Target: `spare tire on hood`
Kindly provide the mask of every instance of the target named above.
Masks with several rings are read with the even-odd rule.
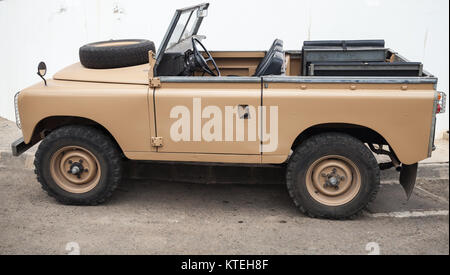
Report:
[[[105,69],[125,67],[144,64],[149,62],[148,52],[151,50],[155,53],[155,46],[153,42],[148,40],[130,39],[125,40],[114,40],[91,43],[80,48],[79,53],[81,64],[85,67],[95,69]]]

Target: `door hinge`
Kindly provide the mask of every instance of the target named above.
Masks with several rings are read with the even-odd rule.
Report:
[[[151,139],[151,143],[152,147],[162,147],[163,145],[163,138],[161,137],[152,137]]]
[[[161,87],[161,82],[159,78],[150,78],[150,82],[149,84],[151,88],[157,88]]]

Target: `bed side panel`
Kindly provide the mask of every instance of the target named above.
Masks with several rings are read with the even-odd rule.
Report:
[[[377,132],[387,140],[401,161],[406,164],[412,164],[422,160],[428,158],[428,148],[430,137],[434,98],[435,92],[430,84],[405,85],[393,84],[322,84],[280,83],[265,83],[263,95],[263,105],[267,107],[272,106],[278,106],[279,135],[279,142],[277,150],[273,152],[264,153],[265,158],[274,159],[278,156],[287,156],[296,137],[305,130],[316,125],[328,123],[347,123],[367,127]]]

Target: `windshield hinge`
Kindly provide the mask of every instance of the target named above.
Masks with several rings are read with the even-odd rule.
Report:
[[[156,56],[155,54],[151,49],[148,53],[149,63],[149,71],[148,73],[149,79],[153,78],[154,76],[156,61]]]
[[[156,88],[161,87],[161,84],[160,79],[154,76],[155,66],[156,63],[155,54],[154,52],[150,50],[148,53],[149,59],[149,70],[148,74],[149,80],[149,86],[152,88]]]
[[[161,137],[152,137],[151,140],[151,146],[154,147],[162,147],[163,145],[163,138]]]

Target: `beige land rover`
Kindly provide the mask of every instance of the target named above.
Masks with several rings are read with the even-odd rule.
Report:
[[[17,126],[22,129],[23,137],[12,144],[13,155],[18,156],[42,140],[35,156],[35,173],[44,190],[61,203],[79,205],[96,205],[108,199],[122,179],[123,159],[165,162],[201,162],[213,165],[225,163],[286,166],[287,188],[296,206],[303,212],[313,217],[337,219],[353,217],[375,198],[380,182],[380,170],[394,168],[400,171],[399,180],[409,197],[415,185],[418,162],[430,157],[433,151],[436,114],[444,112],[445,94],[436,91],[437,78],[424,70],[421,63],[410,62],[386,46],[384,40],[307,41],[297,50],[283,50],[283,40],[275,40],[268,51],[208,51],[203,44],[205,37],[198,34],[201,23],[207,15],[209,3],[177,10],[157,52],[153,42],[146,40],[120,40],[91,43],[80,48],[80,61],[56,73],[52,79],[44,79],[46,67],[42,62],[37,71],[44,81],[21,91],[15,97]],[[373,153],[390,156],[390,162],[378,163]]]

